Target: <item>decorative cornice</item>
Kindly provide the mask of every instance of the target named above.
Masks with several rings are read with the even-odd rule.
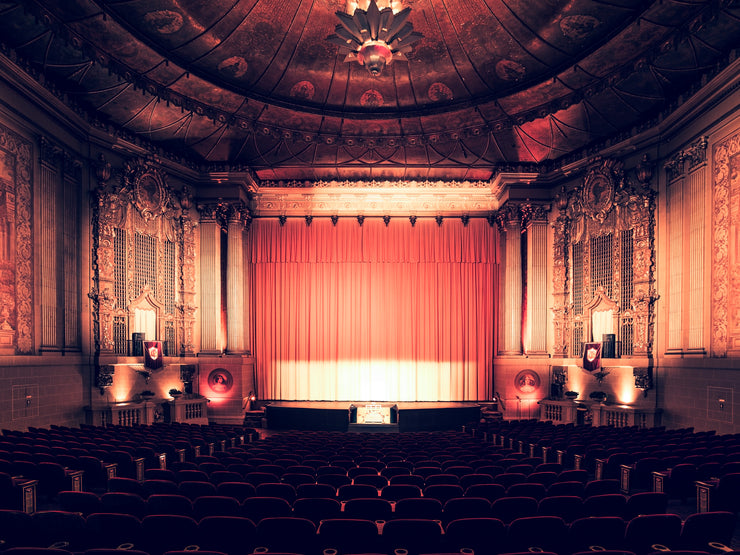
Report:
[[[263,181],[259,189],[294,189],[298,188],[309,189],[337,188],[346,189],[377,189],[382,188],[405,189],[412,188],[435,189],[446,189],[487,188],[491,187],[491,183],[487,181],[444,181],[440,180],[434,181],[427,180],[423,181],[407,180],[362,180],[324,181],[293,180],[289,181]]]
[[[263,186],[253,195],[251,206],[255,217],[288,216],[369,216],[435,216],[439,215],[460,217],[464,215],[479,216],[495,211],[498,205],[488,182],[376,181],[340,181],[334,182],[316,182],[314,188],[303,184],[294,188],[281,186],[271,187]]]

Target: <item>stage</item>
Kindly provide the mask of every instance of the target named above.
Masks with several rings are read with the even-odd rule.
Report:
[[[473,402],[381,402],[365,401],[359,402],[293,401],[272,401],[265,406],[265,415],[268,429],[283,429],[326,430],[368,432],[395,432],[457,429],[466,424],[479,421],[481,406]]]

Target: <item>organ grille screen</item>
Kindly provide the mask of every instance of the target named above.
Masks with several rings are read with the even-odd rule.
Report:
[[[113,332],[114,352],[117,354],[127,354],[127,343],[128,335],[125,316],[114,316],[113,321]]]
[[[632,229],[621,231],[620,237],[621,249],[621,266],[620,271],[621,275],[620,304],[620,308],[622,311],[631,309],[631,301],[634,291],[633,264],[633,239],[634,233]]]
[[[163,282],[162,282],[164,310],[166,314],[172,315],[174,313],[175,303],[176,262],[176,253],[175,244],[170,241],[164,241],[163,266]]]
[[[126,256],[127,232],[123,229],[116,229],[114,237],[114,294],[117,300],[117,306],[121,308],[128,306],[127,285],[127,281],[126,268],[127,270]]]
[[[634,292],[633,253],[634,231],[631,229],[620,232],[620,243],[621,253],[620,260],[621,264],[620,271],[621,280],[620,297],[620,308],[623,312],[631,309],[631,302]],[[631,317],[623,316],[620,323],[620,336],[621,356],[631,356],[633,353],[633,339],[634,335],[633,324],[633,320]]]
[[[583,315],[583,288],[584,284],[583,267],[583,242],[578,242],[573,245],[573,309],[575,315]]]
[[[164,355],[169,356],[173,356],[175,353],[175,331],[174,322],[170,321],[166,321],[164,324],[164,346],[163,346],[165,350]]]
[[[574,321],[573,326],[572,333],[571,352],[571,356],[576,357],[581,356],[583,349],[583,334],[584,336],[583,321]]]
[[[590,243],[591,253],[591,289],[590,287],[591,297],[596,292],[599,287],[603,288],[607,296],[611,299],[613,291],[613,263],[612,234],[607,234],[602,236],[592,237]]]
[[[135,258],[134,263],[135,267],[134,278],[135,295],[138,296],[146,284],[150,287],[155,297],[158,298],[156,252],[157,238],[137,233],[135,235]]]

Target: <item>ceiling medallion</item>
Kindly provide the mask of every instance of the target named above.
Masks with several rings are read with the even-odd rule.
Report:
[[[405,54],[411,51],[411,45],[423,37],[422,33],[414,32],[412,24],[407,21],[411,11],[409,7],[396,12],[394,8],[394,0],[379,0],[381,6],[374,0],[370,0],[367,9],[361,9],[356,1],[348,0],[348,12],[354,8],[353,14],[337,11],[336,15],[341,23],[335,27],[335,33],[326,39],[340,46],[340,53],[346,53],[345,62],[356,61],[365,67],[371,75],[376,77],[380,75],[384,67],[394,60],[406,60]]]

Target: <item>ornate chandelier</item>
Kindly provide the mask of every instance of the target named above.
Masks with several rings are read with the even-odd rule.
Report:
[[[380,0],[384,8],[379,8],[375,0],[370,0],[366,10],[359,8],[356,2],[350,4],[351,0],[348,4],[348,11],[354,7],[353,16],[337,10],[336,14],[340,22],[335,28],[335,33],[326,39],[340,46],[340,53],[346,53],[345,62],[357,61],[367,69],[372,76],[379,76],[385,66],[393,60],[406,60],[405,56],[411,49],[411,45],[423,37],[422,33],[414,32],[412,24],[407,21],[411,11],[408,7],[396,13],[392,6],[392,0]]]

